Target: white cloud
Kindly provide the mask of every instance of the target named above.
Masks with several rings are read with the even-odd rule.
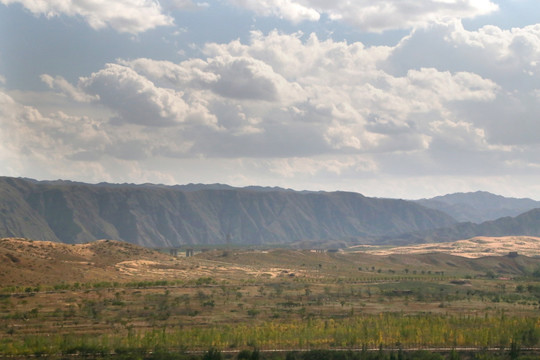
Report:
[[[173,89],[156,86],[149,80],[128,67],[116,64],[108,64],[105,68],[85,78],[81,78],[79,86],[93,96],[99,96],[100,102],[112,109],[119,115],[119,122],[151,126],[170,126],[192,121],[202,122],[211,125],[215,123],[215,118],[209,114],[202,99],[188,99],[184,99],[185,93]]]
[[[377,165],[371,159],[358,156],[345,156],[338,159],[334,158],[323,157],[303,158],[293,157],[285,159],[280,159],[272,160],[263,165],[271,172],[285,178],[294,178],[300,176],[341,176],[348,172],[357,173],[374,173],[377,169]]]
[[[290,21],[296,23],[303,21],[318,21],[320,17],[320,13],[308,4],[304,6],[301,2],[288,0],[228,0],[234,5],[246,8],[262,16],[276,16]]]
[[[382,135],[371,133],[360,126],[354,126],[343,124],[337,121],[330,125],[325,134],[325,139],[332,148],[337,149],[346,149],[346,148],[358,150],[364,150],[373,148],[385,137]]]
[[[131,175],[139,175],[138,179],[161,180],[167,178],[161,170],[142,169],[141,163],[150,158],[150,164],[155,164],[155,159],[167,155],[163,147],[170,153],[176,151],[175,157],[189,149],[189,141],[184,142],[179,135],[164,128],[147,127],[144,132],[132,125],[117,126],[105,121],[82,116],[73,116],[60,112],[44,115],[33,107],[20,104],[5,92],[0,91],[0,161],[3,165],[4,175],[25,176],[52,179],[60,178],[75,179],[85,179],[85,181],[129,181]]]
[[[43,74],[40,78],[45,83],[53,90],[57,90],[61,93],[78,102],[89,102],[100,99],[99,97],[90,95],[85,93],[71,84],[61,76],[53,77],[47,74]]]
[[[18,3],[25,7],[28,11],[37,16],[43,15],[49,18],[61,16],[66,16],[79,17],[83,19],[94,29],[101,29],[109,26],[119,32],[135,34],[140,33],[161,26],[168,26],[173,25],[173,18],[163,13],[162,9],[158,1],[150,0],[111,0],[107,1],[95,0],[88,0],[84,1],[70,0],[0,0],[0,3],[7,5]]]
[[[413,50],[420,39],[426,39],[426,30],[417,30],[395,47],[367,47],[362,44],[320,39],[315,35],[252,32],[248,42],[210,43],[202,48],[202,58],[193,58],[176,63],[145,58],[119,61],[80,79],[74,86],[61,77],[41,76],[44,82],[70,99],[113,112],[113,117],[85,117],[56,111],[46,114],[4,99],[5,109],[0,110],[4,134],[15,133],[3,146],[20,159],[36,158],[50,165],[75,163],[83,170],[86,162],[94,175],[103,172],[122,180],[129,173],[147,179],[165,179],[168,171],[180,182],[183,178],[181,172],[191,169],[210,181],[220,181],[243,174],[248,179],[285,179],[292,184],[332,182],[354,186],[352,179],[374,177],[384,175],[400,177],[429,176],[452,176],[457,170],[466,176],[537,168],[540,160],[528,154],[539,144],[537,114],[540,109],[537,85],[527,90],[528,96],[509,96],[515,92],[503,79],[490,77],[490,67],[508,66],[507,59],[518,54],[536,53],[533,35],[523,48],[506,46],[506,56],[494,56],[495,46],[478,46],[487,40],[480,36],[473,42],[452,35],[460,29],[452,23],[435,25],[427,43],[433,53],[421,60]],[[438,51],[454,48],[454,56],[467,56],[472,48],[479,60],[491,56],[496,60],[481,69],[480,62],[452,68],[451,59],[439,58]],[[171,165],[182,170],[167,170]],[[526,146],[523,137],[529,138]]]
[[[94,157],[99,157],[111,140],[101,123],[90,118],[69,116],[61,112],[56,113],[45,116],[32,107],[23,105],[18,103],[6,93],[0,90],[0,137],[4,152],[3,156],[8,158],[8,168],[15,169],[18,174],[52,174],[56,171],[65,176],[73,175],[87,166],[69,161],[70,157],[83,152],[92,153]],[[100,168],[94,164],[89,167]]]
[[[473,124],[475,128],[482,129],[488,142],[493,145],[513,145],[517,146],[538,143],[538,137],[534,136],[540,129],[537,119],[540,103],[534,95],[540,80],[540,71],[536,62],[540,55],[540,25],[535,25],[504,30],[492,25],[483,27],[475,31],[466,30],[459,20],[415,31],[396,46],[382,68],[397,77],[414,73],[423,69],[437,69],[437,75],[430,73],[428,81],[433,84],[438,84],[438,94],[432,101],[445,97],[449,100],[453,97],[467,96],[473,99],[490,101],[487,107],[481,102],[463,101],[451,104],[451,121],[458,119]],[[465,70],[466,74],[460,75],[460,81],[466,87],[454,88],[441,79],[441,75],[447,73],[459,75]],[[475,83],[485,85],[479,87]]]
[[[482,56],[476,62],[485,61],[483,72],[489,72],[492,78],[503,81],[516,87],[520,87],[518,81],[525,81],[528,85],[540,81],[540,69],[538,62],[540,55],[540,24],[533,25],[522,28],[514,28],[510,30],[503,30],[494,26],[486,26],[476,31],[466,31],[461,24],[457,23],[450,35],[449,41],[453,42],[454,47],[462,51],[466,51],[473,56],[478,55]]]
[[[262,60],[249,56],[236,56],[224,53],[205,60],[193,59],[177,64],[165,61],[155,61],[148,59],[138,59],[131,61],[120,61],[125,65],[146,76],[156,83],[181,88],[206,89],[226,98],[242,100],[259,100],[286,103],[305,96],[298,84],[288,81],[281,75],[275,72],[271,66]]]
[[[236,57],[227,59],[215,58],[209,65],[207,70],[218,75],[218,79],[213,86],[213,90],[221,96],[240,99],[250,99],[272,101],[276,101],[280,100],[278,87],[284,87],[288,85],[286,81],[280,75],[276,74],[270,66],[262,61],[247,57],[241,58]]]
[[[275,72],[290,80],[297,78],[311,77],[319,79],[327,84],[340,83],[346,79],[339,76],[343,74],[342,70],[355,71],[355,75],[365,74],[370,70],[376,69],[377,63],[385,59],[391,51],[390,47],[378,46],[367,48],[359,42],[349,44],[345,41],[321,40],[314,34],[309,35],[306,40],[302,40],[303,33],[283,34],[275,30],[266,35],[257,31],[252,32],[249,44],[243,44],[238,41],[234,41],[224,44],[208,43],[203,50],[205,55],[213,58],[228,57],[240,57],[245,56],[260,60],[270,65]],[[337,76],[331,75],[335,72]]]
[[[204,49],[205,59],[191,59],[178,63],[148,59],[121,60],[81,80],[79,86],[90,94],[99,96],[101,103],[115,111],[124,124],[137,124],[141,126],[182,126],[180,147],[175,149],[167,137],[160,139],[161,146],[145,153],[123,150],[139,146],[132,142],[115,148],[115,155],[131,154],[135,157],[146,157],[158,154],[174,157],[185,157],[187,153],[210,157],[293,157],[325,154],[380,153],[427,151],[435,137],[434,124],[456,122],[459,103],[474,104],[494,101],[501,89],[497,84],[474,73],[442,71],[432,68],[411,69],[403,76],[392,76],[379,68],[393,52],[389,47],[365,47],[360,43],[351,44],[329,40],[321,41],[313,34],[302,42],[299,34],[285,35],[275,31],[265,35],[255,31],[249,43],[235,41],[224,44],[207,44]],[[204,120],[197,125],[187,120],[195,108]],[[471,151],[479,150],[471,144]]]
[[[489,144],[484,129],[475,128],[473,124],[461,121],[454,122],[447,120],[445,121],[435,121],[430,124],[431,129],[431,133],[437,140],[435,141],[443,141],[447,147],[446,151],[454,151],[458,150],[469,151],[473,150],[482,151],[492,151],[496,150],[503,151],[510,151],[512,147],[497,146]]]
[[[374,2],[366,0],[354,2],[342,0],[334,3],[328,3],[326,10],[332,19],[341,19],[367,31],[381,31],[393,29],[403,29],[420,27],[433,22],[446,21],[450,19],[473,18],[480,15],[485,15],[498,9],[497,5],[490,0],[449,0],[445,1],[435,0],[386,0]]]
[[[513,28],[509,30],[505,30],[493,25],[488,25],[481,28],[476,31],[466,31],[460,22],[452,22],[451,32],[449,40],[458,45],[466,45],[472,48],[478,48],[482,49],[491,55],[495,55],[496,61],[504,61],[511,57],[513,59],[519,56],[524,63],[514,65],[520,65],[527,64],[537,59],[538,52],[540,47],[540,24],[531,25],[521,28]]]
[[[488,79],[484,79],[476,74],[468,72],[460,72],[453,74],[447,71],[439,71],[433,68],[421,68],[419,71],[415,70],[409,70],[407,77],[408,81],[418,90],[423,92],[415,96],[420,97],[427,101],[425,96],[429,96],[433,101],[442,102],[465,100],[480,101],[490,101],[494,100],[499,87],[496,83]]]
[[[6,176],[20,174],[22,169],[18,160],[18,149],[12,145],[11,138],[18,135],[18,133],[13,131],[14,113],[16,105],[15,101],[9,96],[0,90],[0,163],[6,174]]]
[[[190,155],[214,157],[293,157],[325,154],[382,153],[421,151],[428,149],[434,134],[432,124],[457,120],[453,109],[460,103],[492,102],[500,90],[498,85],[473,73],[442,71],[432,68],[410,69],[405,76],[392,76],[378,67],[394,52],[388,47],[365,47],[360,43],[349,44],[330,40],[321,41],[313,34],[302,42],[298,34],[286,35],[275,32],[265,35],[255,31],[249,43],[243,44],[238,41],[222,44],[207,44],[204,50],[207,59],[191,59],[178,63],[148,59],[121,60],[80,80],[77,88],[60,79],[44,76],[43,80],[65,92],[92,97],[116,113],[118,118],[110,120],[117,126],[137,125],[148,129],[154,127],[173,128],[165,135],[157,129],[147,133],[143,139],[137,140],[135,135],[108,148],[113,156],[121,158],[147,158],[157,155],[183,157]],[[149,140],[154,135],[160,139]]]
[[[262,16],[277,16],[295,22],[306,20],[313,21],[318,21],[321,14],[326,14],[331,20],[344,21],[366,31],[377,32],[394,29],[404,29],[420,27],[433,22],[447,21],[451,19],[473,18],[480,15],[488,14],[497,10],[498,6],[490,0],[381,0],[376,1],[364,0],[351,1],[343,0],[328,1],[324,0],[266,0],[262,1],[242,0],[229,0],[232,4],[246,8]]]
[[[164,86],[185,86],[195,82],[206,84],[214,83],[219,79],[215,74],[207,73],[201,70],[205,65],[205,61],[199,59],[195,59],[185,62],[186,66],[180,66],[169,61],[159,61],[146,58],[141,58],[130,61],[119,60],[120,64],[127,66],[131,68],[138,73],[146,77],[155,83]]]
[[[493,25],[485,26],[475,31],[466,30],[459,20],[446,23],[440,23],[424,29],[414,31],[411,35],[403,39],[389,58],[386,69],[396,74],[423,67],[441,70],[460,71],[465,69],[485,78],[489,78],[505,88],[528,89],[536,85],[540,77],[540,69],[538,63],[540,56],[540,24],[506,30],[501,29]]]

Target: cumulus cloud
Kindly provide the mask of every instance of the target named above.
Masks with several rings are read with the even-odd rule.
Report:
[[[347,21],[363,30],[378,32],[393,29],[404,29],[420,27],[433,22],[445,21],[450,19],[473,18],[480,15],[485,15],[498,9],[496,4],[488,0],[450,0],[446,1],[432,0],[417,1],[413,0],[386,0],[374,2],[365,0],[353,2],[343,0],[332,3],[328,3],[324,9],[332,19]],[[320,0],[316,3],[325,3]]]
[[[167,143],[168,151],[185,151],[190,146],[182,143],[182,139],[175,133],[163,128],[148,127],[146,131],[141,131],[132,125],[115,126],[104,119],[100,120],[85,116],[74,116],[59,112],[44,114],[33,107],[20,104],[4,91],[0,90],[0,163],[3,163],[4,175],[43,177],[53,179],[60,178],[78,179],[82,178],[88,181],[111,181],[121,179],[128,181],[132,175],[155,181],[167,178],[158,171],[142,170],[139,163],[163,155],[162,144]]]
[[[286,81],[278,75],[273,72],[272,68],[263,62],[252,58],[235,58],[230,60],[220,59],[215,59],[209,69],[210,72],[219,74],[218,79],[213,87],[214,91],[222,96],[241,99],[257,99],[271,101],[275,101],[279,99],[278,89],[279,83],[286,85]]]
[[[50,86],[79,100],[93,100],[112,110],[117,116],[109,121],[116,126],[138,126],[146,129],[145,137],[136,140],[136,132],[126,141],[107,147],[112,155],[121,158],[148,158],[154,156],[184,157],[189,155],[216,157],[294,157],[326,154],[377,153],[425,151],[434,137],[433,123],[456,120],[460,103],[474,104],[493,101],[501,90],[497,83],[473,73],[441,71],[435,68],[410,69],[405,75],[392,75],[381,70],[380,64],[387,63],[395,50],[387,47],[366,47],[359,43],[350,44],[331,40],[320,41],[315,34],[302,41],[299,34],[285,35],[275,31],[265,35],[255,31],[247,44],[236,41],[223,44],[207,44],[204,49],[205,59],[191,59],[178,63],[148,59],[121,60],[79,80],[76,87],[61,79],[45,75],[41,78]],[[151,128],[170,128],[165,134]],[[160,140],[149,140],[153,135]]]
[[[404,29],[420,27],[433,22],[445,21],[452,19],[472,18],[496,11],[498,7],[495,3],[489,0],[448,0],[444,1],[436,0],[380,0],[375,2],[367,0],[352,1],[342,0],[331,1],[317,0],[268,0],[262,1],[240,0],[229,0],[232,4],[246,8],[262,16],[277,16],[294,22],[305,21],[319,21],[321,14],[326,14],[331,20],[344,21],[366,31],[377,32],[394,29]]]
[[[74,100],[78,102],[89,102],[100,99],[99,97],[90,95],[78,88],[69,83],[67,80],[60,76],[53,77],[47,74],[44,74],[40,77],[43,82],[47,84],[51,89],[56,90]]]
[[[508,30],[503,30],[495,26],[486,26],[476,31],[466,31],[460,23],[455,23],[449,30],[447,41],[453,45],[459,52],[468,53],[467,59],[478,66],[478,73],[487,74],[494,79],[512,87],[528,89],[535,87],[540,79],[540,37],[540,24],[533,25],[522,28],[515,28]],[[475,60],[474,56],[479,56]],[[480,66],[481,62],[484,69]]]
[[[466,30],[459,20],[447,23],[442,23],[414,31],[411,35],[403,39],[394,49],[388,59],[385,69],[395,74],[402,73],[422,67],[432,67],[441,70],[459,71],[465,69],[486,78],[492,79],[500,85],[506,87],[531,89],[536,86],[540,77],[540,65],[537,59],[540,57],[540,24],[505,30],[492,25],[486,26],[474,31]]]
[[[121,63],[131,68],[156,82],[179,88],[191,87],[197,89],[203,89],[210,90],[222,97],[243,100],[260,100],[285,103],[303,96],[302,89],[295,83],[287,80],[264,61],[250,56],[236,56],[229,53],[215,56],[206,60],[194,59],[178,64],[165,61],[155,61],[148,59],[138,59],[131,61],[121,61]]]
[[[173,25],[173,18],[168,15],[164,14],[159,2],[152,0],[112,0],[108,1],[92,0],[83,1],[69,0],[49,0],[45,1],[41,0],[0,0],[0,3],[7,5],[18,3],[25,7],[28,11],[37,16],[43,15],[49,18],[61,16],[66,16],[79,17],[83,19],[94,29],[101,29],[106,27],[110,27],[117,31],[125,33],[136,34],[161,26],[168,26]]]
[[[444,143],[446,148],[442,151],[454,151],[458,150],[469,151],[473,150],[482,151],[498,150],[505,151],[511,150],[511,147],[500,147],[489,144],[483,129],[475,128],[473,124],[462,121],[452,122],[454,121],[445,120],[447,121],[435,121],[430,124],[431,134],[439,141]]]
[[[207,111],[204,106],[204,101],[195,99],[188,104],[184,98],[184,93],[173,89],[155,86],[151,81],[140,75],[131,68],[117,64],[108,64],[105,68],[87,77],[80,80],[80,87],[93,96],[98,96],[101,102],[117,113],[119,122],[152,126],[169,126],[190,121],[201,121],[211,124],[216,121]]]
[[[100,58],[111,64],[95,63],[76,81],[72,81],[75,65],[63,73],[48,64],[40,79],[52,90],[45,93],[1,89],[4,85],[14,90],[13,75],[0,78],[0,163],[13,174],[27,174],[20,169],[36,169],[56,177],[89,172],[98,180],[133,181],[225,181],[236,178],[246,185],[263,180],[269,185],[324,187],[324,182],[363,191],[360,184],[381,185],[376,179],[382,175],[410,179],[426,187],[446,176],[521,173],[540,174],[540,123],[540,25],[504,29],[491,25],[475,29],[463,26],[462,20],[497,12],[496,0],[382,0],[378,1],[266,0],[228,0],[229,4],[248,9],[256,15],[280,18],[293,23],[320,22],[328,30],[336,20],[348,24],[339,28],[339,37],[349,31],[360,37],[359,31],[379,32],[395,29],[412,29],[396,46],[369,46],[360,42],[340,41],[311,34],[254,31],[248,36],[221,43],[195,44],[189,49],[179,41],[196,33],[188,21],[185,33],[165,36],[157,46],[146,47],[160,32],[140,36],[141,43],[132,42],[127,55],[122,47]],[[1,5],[19,4],[32,14],[45,17],[74,17],[96,29],[108,28],[135,35],[160,26],[172,25],[177,10],[226,6],[227,1],[216,6],[189,0],[125,0],[97,1],[54,0],[48,1],[0,0]],[[162,60],[141,57],[158,50]],[[390,187],[399,188],[399,180],[385,182]],[[166,56],[184,50],[181,57]],[[233,12],[244,20],[245,12]],[[206,36],[197,32],[194,41]]]
[[[116,112],[121,123],[148,127],[157,126],[173,127],[183,125],[179,134],[181,149],[170,149],[166,138],[159,149],[153,148],[152,154],[183,157],[188,153],[214,157],[274,157],[307,156],[324,154],[379,153],[426,151],[437,134],[433,124],[456,121],[462,103],[474,104],[494,101],[502,89],[493,81],[467,71],[452,72],[429,68],[411,69],[403,75],[393,75],[381,70],[381,64],[387,63],[395,50],[388,47],[366,47],[359,43],[350,44],[331,40],[320,41],[315,34],[302,41],[299,34],[285,35],[275,31],[265,35],[255,31],[247,44],[236,41],[223,44],[207,44],[204,49],[205,59],[191,59],[178,63],[148,59],[121,60],[81,80],[78,86],[92,96],[99,96],[100,102]],[[194,112],[200,114],[199,118],[211,120],[198,123],[214,126],[193,126],[189,119]],[[131,153],[118,148],[115,153]]]
[[[400,42],[391,52],[390,56],[381,64],[381,68],[396,77],[413,74],[424,69],[437,69],[438,75],[430,74],[430,84],[440,84],[438,93],[449,98],[464,95],[490,101],[490,106],[484,106],[482,102],[462,101],[451,105],[453,120],[461,119],[484,131],[485,137],[491,144],[506,145],[519,145],[537,143],[538,139],[532,135],[540,131],[536,118],[540,104],[536,95],[540,78],[540,70],[536,61],[540,56],[540,25],[535,25],[504,30],[492,25],[483,27],[477,30],[466,30],[460,22],[456,21],[444,24],[438,24],[426,29],[417,30]],[[466,69],[466,74],[461,75],[461,82],[465,84],[464,88],[453,88],[440,79],[441,75],[447,72],[459,75]],[[479,80],[485,87],[474,86]]]
[[[30,174],[34,173],[51,174],[57,170],[62,173],[72,175],[87,166],[73,163],[69,159],[83,153],[91,153],[94,160],[100,156],[111,141],[109,136],[99,121],[86,117],[72,116],[59,112],[48,115],[44,115],[31,106],[25,106],[19,103],[6,93],[0,90],[0,137],[4,151],[4,156],[8,158],[9,164],[19,174]]]
[[[184,62],[185,66],[180,66],[169,61],[161,61],[145,58],[140,58],[131,61],[119,60],[119,64],[124,65],[130,68],[154,82],[156,84],[163,86],[175,86],[179,87],[192,86],[196,86],[196,83],[206,84],[215,83],[219,78],[214,74],[208,73],[203,71],[205,64],[204,60],[194,59]]]
[[[237,57],[246,56],[261,60],[270,65],[275,72],[288,79],[302,78],[307,77],[316,78],[328,84],[338,84],[345,79],[339,76],[343,74],[343,69],[365,75],[370,70],[376,69],[377,63],[387,58],[391,48],[383,46],[365,47],[361,42],[349,43],[342,41],[335,41],[331,39],[321,40],[316,34],[312,34],[302,41],[303,33],[284,34],[274,30],[268,34],[257,31],[252,32],[249,43],[243,44],[238,41],[222,44],[212,43],[206,44],[203,50],[205,55],[214,58],[232,56]],[[337,76],[331,76],[335,72]]]
[[[252,174],[265,173],[268,179],[274,176],[305,181],[316,175],[326,179],[369,177],[382,172],[402,176],[450,172],[457,169],[465,174],[476,174],[482,166],[489,166],[492,172],[538,167],[540,160],[524,154],[538,146],[536,114],[540,111],[539,91],[531,89],[528,97],[512,98],[513,89],[502,78],[493,78],[489,69],[474,71],[475,67],[456,68],[436,54],[439,48],[454,47],[454,56],[465,56],[468,49],[493,55],[494,47],[474,45],[455,34],[459,27],[447,23],[434,26],[437,30],[428,40],[434,55],[409,67],[399,68],[399,58],[406,63],[414,53],[414,44],[426,34],[418,29],[396,46],[365,46],[361,43],[318,39],[315,35],[252,32],[250,41],[206,44],[202,50],[202,58],[192,58],[177,63],[143,58],[118,61],[80,79],[76,85],[69,84],[64,78],[43,75],[41,79],[53,89],[78,102],[86,101],[86,106],[107,107],[115,116],[99,120],[57,112],[43,115],[35,109],[11,104],[5,98],[4,122],[11,124],[3,130],[27,135],[8,140],[16,154],[49,153],[55,148],[72,162],[95,164],[136,164],[154,169],[173,160],[195,169],[199,160],[216,171],[218,163],[231,164],[230,170],[222,165],[223,174],[245,171]],[[533,37],[524,43],[528,49],[507,45],[505,54],[485,67],[508,66],[507,60],[516,54],[535,53]],[[525,131],[530,139],[526,145],[508,137],[523,138]],[[519,125],[504,133],[510,120]],[[143,170],[134,167],[132,173]]]

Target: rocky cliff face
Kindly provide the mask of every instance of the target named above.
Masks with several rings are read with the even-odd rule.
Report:
[[[39,182],[30,180],[2,177],[0,181],[0,237],[14,236],[68,243],[80,243],[104,238],[120,240],[149,247],[163,247],[190,244],[223,244],[229,239],[234,244],[285,244],[303,241],[328,241],[348,238],[388,236],[443,227],[454,224],[455,220],[442,212],[426,208],[408,201],[370,198],[354,193],[297,192],[289,190],[277,189],[196,187],[198,189],[149,185],[120,185],[102,184],[94,185],[66,182]]]

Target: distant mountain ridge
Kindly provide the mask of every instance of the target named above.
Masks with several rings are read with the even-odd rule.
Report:
[[[529,199],[512,199],[484,192],[460,193],[413,201],[364,197],[359,193],[299,191],[274,187],[253,186],[240,188],[222,184],[192,184],[171,186],[156,184],[88,184],[63,180],[45,181],[18,178],[0,177],[0,237],[22,237],[68,243],[80,243],[101,239],[114,239],[149,247],[171,247],[185,245],[204,245],[232,243],[246,245],[292,245],[300,247],[339,246],[362,243],[406,244],[460,240],[478,236],[500,236],[517,235],[540,236],[540,202]]]
[[[516,217],[504,217],[496,220],[488,221],[478,224],[467,222],[459,223],[449,227],[445,227],[433,230],[422,231],[405,234],[395,237],[387,237],[383,239],[379,239],[379,242],[397,244],[407,244],[437,242],[445,242],[469,239],[478,236],[489,236],[494,237],[513,236],[540,236],[540,208],[528,211]]]
[[[434,197],[435,198],[417,200],[416,202],[424,206],[442,211],[448,214],[460,222],[467,222],[480,223],[509,216],[514,217],[533,209],[540,208],[540,201],[536,201],[528,198],[510,198],[492,194],[488,192],[480,191],[475,192],[463,193],[457,193]]]
[[[278,187],[253,186],[239,187],[218,183],[209,184],[195,183],[191,183],[183,185],[170,185],[147,183],[140,184],[128,183],[110,183],[104,182],[93,184],[68,180],[37,180],[29,178],[17,178],[34,184],[59,185],[84,185],[117,188],[123,187],[136,188],[162,188],[186,191],[215,190],[237,190],[241,189],[259,191],[295,191],[295,190]],[[310,191],[300,191],[303,192],[312,192]]]
[[[0,237],[22,237],[68,243],[79,243],[107,238],[150,247],[164,247],[197,244],[224,244],[229,240],[237,244],[287,244],[305,241],[328,241],[389,236],[450,226],[457,222],[445,213],[403,200],[369,198],[357,193],[339,192],[307,192],[270,188],[235,188],[224,185],[191,185],[181,186],[118,184],[87,184],[60,180],[44,182],[26,179],[0,177]]]

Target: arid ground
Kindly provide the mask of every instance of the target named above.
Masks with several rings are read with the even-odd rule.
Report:
[[[212,347],[223,350],[252,348],[267,349],[287,349],[310,348],[326,349],[396,347],[414,348],[439,346],[478,347],[509,346],[513,341],[531,347],[540,345],[540,258],[533,256],[539,248],[539,239],[526,237],[479,238],[448,244],[433,244],[404,248],[357,247],[334,252],[319,252],[312,250],[270,249],[266,250],[224,249],[199,253],[192,257],[179,257],[112,240],[103,240],[87,244],[73,245],[10,238],[0,240],[0,353],[7,355],[76,353],[92,350],[109,352],[137,349],[146,351],[156,348],[199,350]]]

